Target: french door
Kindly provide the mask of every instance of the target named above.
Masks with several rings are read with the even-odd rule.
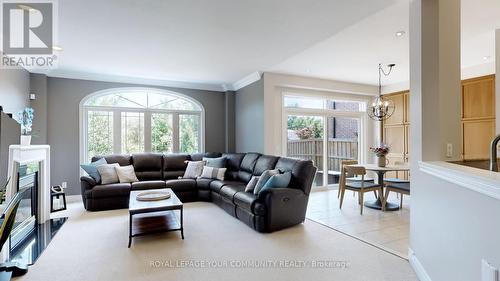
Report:
[[[308,112],[304,110],[287,109],[283,120],[286,122],[284,134],[284,153],[286,156],[308,160],[312,160],[318,169],[313,185],[315,188],[328,186],[338,184],[340,173],[340,165],[342,160],[361,160],[360,150],[362,138],[363,119],[359,113],[351,113],[329,112],[319,114],[318,112]]]

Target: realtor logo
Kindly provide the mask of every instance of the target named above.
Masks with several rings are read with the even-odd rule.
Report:
[[[31,0],[30,2],[18,1],[4,1],[0,0],[1,4],[2,27],[1,29],[2,49],[1,67],[15,67],[17,66],[39,68],[52,68],[57,57],[53,55],[54,29],[55,1],[43,1]]]

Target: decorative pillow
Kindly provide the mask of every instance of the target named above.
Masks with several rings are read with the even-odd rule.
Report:
[[[107,184],[118,183],[119,179],[115,169],[115,167],[120,167],[118,163],[113,163],[115,164],[107,164],[101,165],[97,167],[99,174],[100,172],[101,180],[101,184]]]
[[[217,168],[205,166],[203,169],[202,173],[200,177],[203,178],[211,179],[215,179],[223,181],[224,180],[224,176],[227,169],[225,168]]]
[[[277,169],[275,170],[267,170],[263,172],[258,181],[253,191],[254,195],[258,195],[258,194],[262,188],[266,183],[272,176],[280,173],[281,172]]]
[[[127,166],[125,166],[115,167],[116,172],[120,183],[128,183],[137,182],[139,181],[135,173],[134,167],[131,165]]]
[[[246,192],[252,192],[252,194],[254,190],[260,177],[258,176],[252,176],[252,177],[246,186],[245,191]]]
[[[107,161],[103,158],[89,164],[81,164],[80,167],[91,177],[97,182],[95,183],[100,183],[101,181],[101,177],[99,172],[98,171],[97,167],[101,165],[107,164]]]
[[[261,192],[267,189],[274,188],[284,188],[288,187],[289,184],[291,179],[291,172],[286,172],[282,174],[273,175],[266,183],[259,192]]]
[[[217,168],[224,168],[226,163],[226,157],[212,158],[208,158],[204,157],[203,160],[204,161],[206,162],[205,166]]]
[[[188,179],[195,179],[201,176],[205,162],[203,161],[188,161],[188,164],[183,177],[181,178]]]

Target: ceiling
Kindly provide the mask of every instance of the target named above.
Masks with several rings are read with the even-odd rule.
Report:
[[[59,55],[59,67],[46,73],[50,76],[151,84],[158,84],[214,90],[231,89],[242,79],[257,71],[269,71],[369,84],[377,84],[377,63],[396,63],[397,67],[385,83],[397,83],[409,80],[408,53],[408,0],[286,0],[260,0],[246,1],[224,0],[105,0],[59,0],[58,44],[64,49]],[[494,29],[500,27],[500,0],[462,0],[463,8],[462,66],[472,66],[494,61]],[[395,37],[395,31],[403,30],[407,33],[401,37]]]

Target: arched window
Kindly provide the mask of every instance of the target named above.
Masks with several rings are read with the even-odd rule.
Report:
[[[118,88],[95,93],[87,97],[81,102],[82,160],[87,161],[92,157],[97,155],[146,152],[173,152],[194,153],[203,151],[203,139],[202,135],[204,114],[203,108],[200,103],[192,99],[174,92],[156,89],[132,88]]]

